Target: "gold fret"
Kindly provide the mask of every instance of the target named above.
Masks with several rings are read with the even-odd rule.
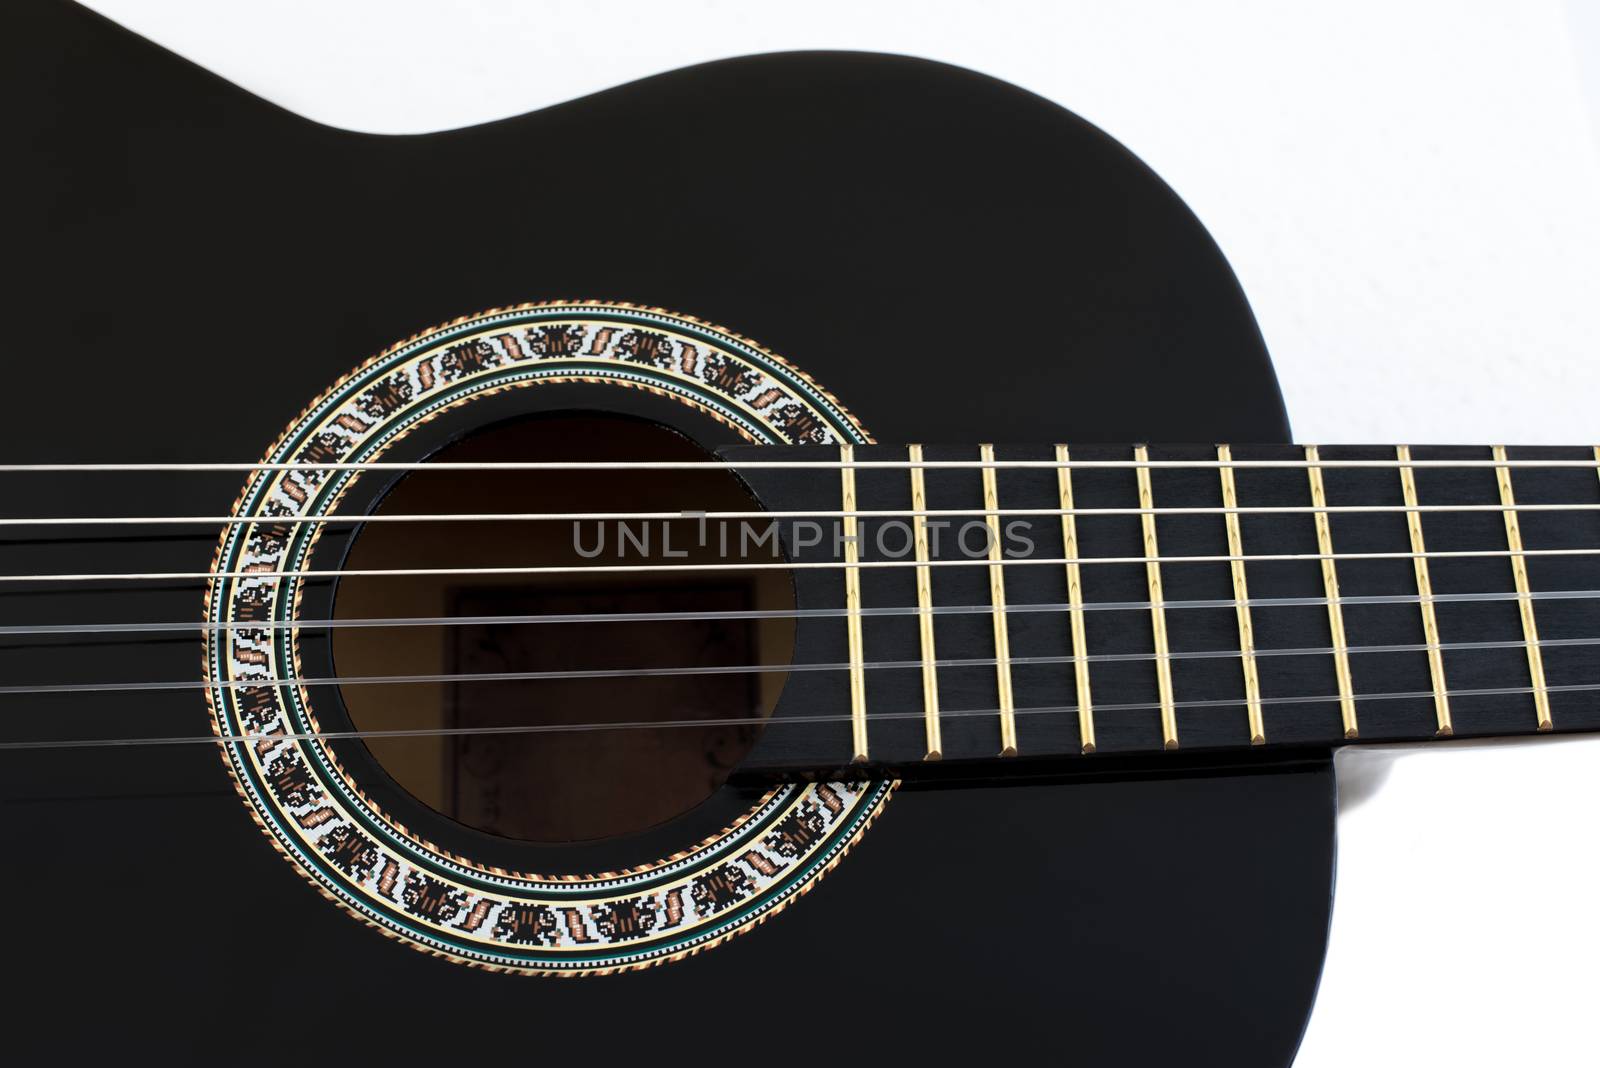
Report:
[[[1149,595],[1151,606],[1153,639],[1164,749],[1176,749],[1179,745],[1162,586],[1150,470],[1147,466],[1137,466],[1136,470]],[[1139,445],[1135,450],[1135,461],[1141,465],[1149,462],[1148,449]]]
[[[1235,601],[1250,740],[1252,745],[1265,744],[1264,722],[1244,561],[1240,519],[1236,510],[1238,506],[1233,467],[1227,465],[1232,461],[1231,446],[1224,444],[1217,447],[1222,493],[1223,507],[1231,510],[1224,513],[1231,567],[1232,584]]]
[[[939,709],[934,628],[931,587],[931,568],[926,566],[930,558],[926,510],[926,499],[924,469],[919,466],[923,461],[923,447],[918,443],[907,446],[910,465],[911,505],[914,516],[914,537],[918,607],[927,752],[924,760],[938,760],[942,758],[942,736]]]
[[[1078,562],[1078,549],[1071,477],[1071,469],[1064,465],[1070,461],[1068,445],[1056,445],[1055,455],[1059,464],[1058,477],[1066,574],[1069,603],[1069,616],[1076,683],[1081,746],[1083,753],[1092,753],[1096,748],[1080,566]]]
[[[1401,445],[1396,449],[1403,492],[1417,587],[1434,696],[1438,736],[1453,735],[1453,727],[1449,705],[1442,653],[1424,540],[1420,513],[1416,510],[1418,502],[1409,446]]]
[[[855,468],[849,466],[854,460],[852,444],[840,444],[842,494],[844,570],[853,745],[852,762],[865,762],[868,758],[868,745],[860,585],[859,552],[856,508]]]
[[[1015,756],[1018,751],[1016,733],[1004,580],[1003,556],[1000,535],[996,470],[990,465],[982,468],[985,515],[989,544],[989,575],[997,674],[997,683],[1001,741],[1001,756]],[[993,444],[982,444],[980,448],[980,460],[987,465],[995,461]]]
[[[1553,729],[1553,723],[1526,562],[1516,509],[1510,469],[1499,465],[1496,470],[1512,570],[1516,588],[1539,731],[1547,731]],[[1504,464],[1508,458],[1505,446],[1493,446],[1493,457],[1497,464]]]
[[[1345,738],[1354,739],[1360,736],[1336,568],[1333,552],[1330,523],[1321,468],[1315,465],[1321,460],[1317,446],[1307,446],[1304,451],[1308,466],[1310,489],[1316,531],[1326,599]]]

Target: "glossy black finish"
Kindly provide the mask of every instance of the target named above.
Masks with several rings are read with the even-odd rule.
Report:
[[[432,323],[497,304],[575,294],[659,304],[720,321],[794,359],[840,395],[883,440],[1284,440],[1288,431],[1266,353],[1238,286],[1209,237],[1176,197],[1121,146],[1059,108],[996,81],[931,63],[866,55],[800,54],[731,61],[666,75],[522,118],[428,137],[376,137],[323,128],[268,105],[78,8],[35,0],[0,7],[8,258],[21,277],[0,296],[9,337],[1,452],[7,460],[250,459],[327,383],[373,351]],[[207,747],[3,755],[0,830],[7,860],[8,1046],[74,1058],[139,1054],[260,1062],[515,1055],[589,1062],[659,1054],[763,1063],[892,1052],[909,1062],[971,1055],[1046,1056],[1084,1064],[1285,1064],[1297,1044],[1321,968],[1332,874],[1333,780],[1325,753],[1260,774],[907,794],[817,891],[758,932],[679,966],[598,982],[523,981],[447,966],[378,937],[323,901],[267,847]],[[234,481],[32,483],[5,503],[15,514],[226,508]],[[198,669],[194,642],[13,651],[2,661],[7,678],[186,677]],[[18,731],[204,733],[206,712],[196,696],[37,705]],[[4,594],[5,619],[185,618],[199,612],[195,589]],[[5,546],[17,568],[210,559],[209,539]],[[982,883],[982,906],[954,906],[945,891]],[[441,56],[416,76],[448,80],[463,57]]]

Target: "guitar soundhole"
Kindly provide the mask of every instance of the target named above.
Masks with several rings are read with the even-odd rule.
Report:
[[[793,647],[791,576],[774,562],[772,544],[741,536],[741,520],[641,519],[605,520],[376,522],[361,527],[344,568],[654,567],[744,560],[769,566],[749,571],[619,571],[531,575],[347,576],[339,581],[334,616],[346,620],[450,618],[448,624],[339,628],[333,638],[334,663],[341,680],[450,675],[443,681],[347,682],[340,691],[356,730],[442,732],[366,738],[368,750],[387,773],[416,799],[463,825],[501,836],[545,844],[592,840],[648,829],[687,812],[717,791],[755,742],[786,678],[782,670],[681,673],[681,669],[788,664]],[[397,481],[375,509],[375,516],[506,512],[621,513],[756,511],[760,506],[727,471],[431,471],[425,465]],[[709,460],[709,452],[662,424],[607,413],[533,417],[482,430],[432,455],[430,462]],[[584,671],[619,672],[609,677],[575,677]]]

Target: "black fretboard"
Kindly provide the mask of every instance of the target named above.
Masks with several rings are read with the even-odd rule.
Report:
[[[920,516],[908,446],[855,447],[847,470],[836,447],[731,449],[726,454],[770,511],[814,515],[819,544],[788,519],[779,522],[786,554],[794,570],[799,619],[792,674],[745,772],[807,775],[851,765],[876,773],[914,774],[930,760],[998,762],[1251,749],[1581,731],[1600,728],[1600,471],[1592,448],[1361,447],[1241,446],[1001,446],[986,454],[979,446],[924,448]],[[918,569],[912,538],[920,521],[930,541],[927,570]],[[840,541],[845,512],[856,513],[856,561]],[[984,526],[1000,532],[1000,566],[988,559]]]

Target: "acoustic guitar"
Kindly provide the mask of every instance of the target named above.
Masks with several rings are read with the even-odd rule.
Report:
[[[781,54],[696,66],[500,123],[424,136],[355,135],[294,117],[72,5],[32,0],[3,8],[9,259],[0,584],[9,1046],[39,1055],[316,1063],[512,1056],[607,1062],[660,1055],[747,1064],[845,1057],[1047,1056],[1082,1064],[1288,1064],[1310,1012],[1326,942],[1334,867],[1334,748],[1371,743],[1558,734],[1599,728],[1600,453],[1592,448],[1293,445],[1262,336],[1226,260],[1184,203],[1125,147],[1061,108],[990,78],[929,62],[867,54]]]

